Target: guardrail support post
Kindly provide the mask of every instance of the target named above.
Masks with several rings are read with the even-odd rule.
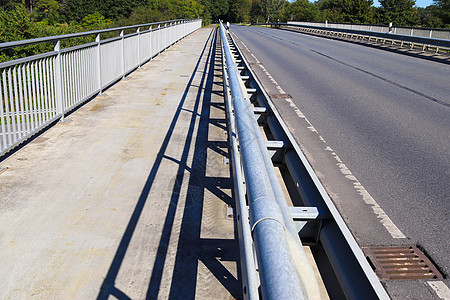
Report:
[[[56,104],[56,108],[57,114],[61,115],[60,122],[64,122],[64,104],[63,81],[63,77],[62,79],[63,74],[62,69],[61,46],[61,40],[58,40],[54,45],[54,51],[58,52],[55,63],[54,71],[55,75],[55,82]]]

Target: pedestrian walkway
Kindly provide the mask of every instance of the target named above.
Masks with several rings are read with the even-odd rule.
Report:
[[[241,297],[238,269],[239,253],[234,220],[226,218],[226,204],[232,204],[232,181],[230,176],[221,68],[220,46],[215,28],[203,28],[177,43],[138,70],[68,116],[69,122],[58,124],[40,135],[0,163],[4,169],[0,176],[0,299],[106,299],[112,296],[121,299],[227,299]]]

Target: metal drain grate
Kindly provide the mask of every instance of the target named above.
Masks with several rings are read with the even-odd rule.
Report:
[[[442,275],[433,264],[425,255],[422,251],[415,246],[406,246],[402,247],[363,247],[362,249],[367,258],[372,265],[378,277],[382,280],[405,279],[443,279]]]

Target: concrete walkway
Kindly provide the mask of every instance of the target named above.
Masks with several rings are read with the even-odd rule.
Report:
[[[130,299],[231,299],[241,295],[237,272],[239,256],[234,221],[226,218],[226,204],[232,202],[231,194],[232,182],[226,159],[228,155],[225,114],[223,101],[219,43],[214,29],[200,30],[181,41],[108,90],[70,115],[71,122],[54,126],[0,163],[6,170],[0,174],[0,299],[105,299],[109,298]]]

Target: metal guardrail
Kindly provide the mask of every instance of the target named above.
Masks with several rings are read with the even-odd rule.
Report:
[[[269,154],[253,112],[253,108],[249,100],[229,46],[224,27],[220,24],[221,37],[224,60],[225,93],[227,102],[232,141],[232,162],[235,182],[238,211],[242,269],[244,276],[244,297],[250,299],[259,299],[256,272],[251,246],[253,243],[256,253],[263,299],[317,299],[319,292],[318,284],[311,266],[307,259],[276,174]],[[245,178],[245,186],[249,207],[247,211],[242,178]],[[252,232],[253,241],[249,240]],[[239,152],[236,148],[239,143]]]
[[[0,156],[7,152],[58,119],[64,120],[65,114],[96,95],[101,94],[103,90],[124,77],[179,40],[201,27],[201,19],[192,19],[188,20],[175,20],[94,31],[4,43],[0,44],[0,50],[10,48],[48,42],[54,42],[54,51],[1,63],[0,69]],[[95,42],[64,49],[61,48],[61,40],[78,37],[95,35]],[[119,36],[101,41],[101,35],[110,32],[119,32]],[[125,30],[137,29],[134,33],[124,34]]]
[[[442,39],[446,39],[450,40],[450,30],[448,29],[433,28],[415,27],[400,26],[392,25],[393,26],[374,24],[350,24],[346,23],[314,22],[307,22],[289,21],[286,23],[290,24],[312,26],[320,27],[335,28],[339,28],[361,30],[367,31],[389,33],[405,35],[414,36]]]
[[[289,265],[302,250],[298,248],[285,249],[291,236],[299,236],[308,243],[323,248],[337,280],[335,284],[339,286],[347,299],[389,299],[388,295],[372,269],[350,231],[272,102],[246,61],[230,35],[226,33],[221,25],[222,48],[224,59],[224,92],[226,100],[231,150],[231,163],[233,174],[236,205],[244,299],[261,299],[258,290],[259,281],[263,299],[321,299],[314,287],[317,283],[315,278],[308,282],[313,276],[303,270],[309,266],[304,261],[302,266],[295,265],[294,269]],[[274,163],[284,169],[283,178],[289,178],[286,187],[293,203],[300,203],[305,206],[288,207],[289,214],[282,209],[286,203],[284,197],[280,198],[276,191],[279,178],[267,175],[274,172]],[[262,141],[261,132],[255,116],[268,134],[270,141]],[[266,161],[267,147],[277,148],[270,161]],[[276,245],[267,252],[264,243]],[[296,230],[288,226],[293,216]],[[275,226],[274,231],[262,228],[262,226]],[[254,260],[253,249],[258,259]],[[295,239],[296,245],[302,245]],[[322,276],[328,276],[329,270]]]
[[[344,28],[335,28],[322,26],[304,25],[295,24],[289,23],[260,23],[252,25],[266,25],[278,27],[284,26],[297,28],[308,29],[324,33],[329,32],[338,35],[354,37],[361,38],[366,38],[369,40],[374,37],[377,42],[379,38],[384,42],[387,40],[395,41],[399,41],[403,47],[404,42],[410,43],[409,44],[412,49],[415,44],[419,44],[423,45],[423,50],[428,47],[432,46],[436,47],[436,52],[438,52],[440,48],[450,48],[450,40],[448,39],[434,38],[418,36],[414,36],[402,34],[395,33],[371,31],[367,30],[363,30]]]

